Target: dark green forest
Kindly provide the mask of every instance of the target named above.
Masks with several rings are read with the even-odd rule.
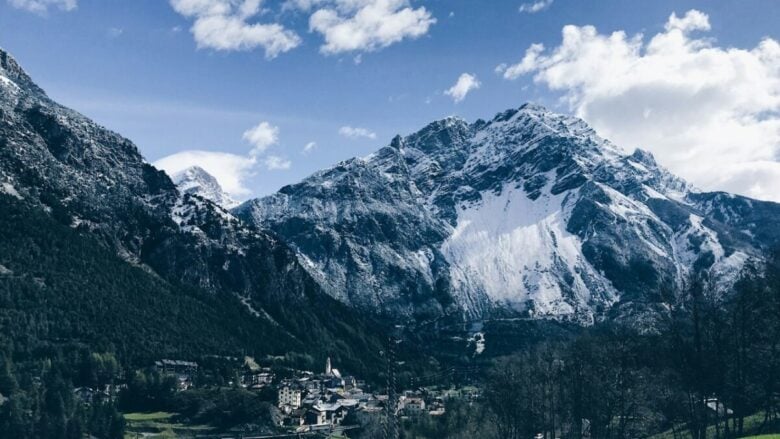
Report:
[[[255,317],[234,297],[212,295],[197,289],[162,279],[146,268],[127,263],[97,240],[64,224],[70,217],[50,215],[4,194],[0,194],[0,358],[3,377],[0,387],[0,432],[9,432],[11,437],[33,437],[42,438],[77,437],[88,431],[97,437],[117,437],[116,410],[112,402],[86,407],[75,402],[73,389],[81,386],[98,387],[119,383],[128,375],[162,358],[196,359],[209,355],[230,355],[279,356],[291,366],[306,368],[321,364],[327,355],[334,355],[353,370],[377,373],[372,363],[382,348],[376,328],[369,332],[364,322],[350,316],[346,310],[329,302],[319,305],[340,317],[324,323],[334,327],[327,327],[303,313],[289,317],[300,319],[299,330],[284,328]],[[95,367],[95,358],[109,358],[110,367]],[[342,339],[334,340],[327,334],[342,333]]]

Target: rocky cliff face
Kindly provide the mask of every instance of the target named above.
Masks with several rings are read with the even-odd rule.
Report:
[[[435,122],[410,136],[395,138],[390,145],[367,157],[353,159],[317,173],[266,198],[250,201],[233,211],[240,218],[275,231],[293,245],[303,265],[331,296],[357,307],[392,316],[424,318],[452,314],[476,318],[504,315],[562,319],[588,324],[599,318],[650,320],[677,303],[693,277],[705,279],[717,295],[727,291],[749,259],[760,261],[766,246],[776,244],[780,205],[721,194],[702,194],[657,164],[650,153],[640,150],[629,154],[602,138],[579,119],[553,113],[533,104],[497,114],[492,120],[469,123],[454,117]]]

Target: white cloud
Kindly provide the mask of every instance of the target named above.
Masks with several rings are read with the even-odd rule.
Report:
[[[76,0],[8,0],[8,3],[15,8],[21,9],[40,14],[45,14],[48,10],[49,7],[55,7],[64,11],[71,11],[76,9],[78,5]]]
[[[312,14],[309,21],[310,30],[320,33],[326,41],[320,48],[322,53],[329,54],[356,51],[374,51],[401,41],[406,38],[414,39],[426,34],[436,20],[425,7],[414,8],[410,6],[409,0],[333,0]],[[308,4],[309,7],[323,2],[315,2]]]
[[[450,88],[444,92],[444,94],[450,96],[455,103],[462,101],[470,91],[475,90],[480,88],[481,84],[475,75],[467,73],[462,73],[459,77],[455,84]]]
[[[302,151],[302,153],[307,154],[314,150],[317,146],[317,143],[312,141],[312,142],[307,143],[304,147]]]
[[[522,4],[519,8],[519,12],[533,14],[544,10],[550,7],[554,0],[540,0],[535,2],[527,3]]]
[[[245,155],[214,151],[194,150],[186,150],[168,156],[156,161],[154,165],[172,175],[192,166],[199,166],[215,177],[224,190],[234,198],[239,199],[245,198],[253,192],[246,185],[247,180],[256,174],[261,166],[268,170],[283,170],[290,169],[292,162],[280,156],[264,153],[272,146],[278,142],[279,134],[279,128],[267,122],[261,122],[243,133],[243,139],[252,145],[252,149]]]
[[[230,51],[241,50],[250,50],[261,47],[265,50],[266,57],[271,59],[300,45],[301,41],[300,37],[294,32],[277,23],[254,23],[250,21],[261,13],[262,0],[169,0],[174,10],[185,17],[195,19],[191,31],[199,47]]]
[[[292,163],[288,160],[276,155],[270,155],[264,158],[264,163],[266,169],[271,170],[285,170],[290,169]]]
[[[245,186],[246,181],[254,172],[256,159],[252,157],[220,152],[193,150],[186,150],[165,157],[155,162],[154,166],[163,170],[171,176],[192,166],[199,166],[216,178],[219,183],[228,194],[235,198],[247,197],[252,191]]]
[[[271,146],[278,142],[279,128],[270,124],[270,123],[263,121],[254,127],[248,130],[243,133],[243,139],[251,144],[253,148],[250,153],[252,155],[257,155],[263,153]]]
[[[665,25],[666,31],[671,31],[676,29],[682,32],[688,32],[698,30],[707,31],[711,29],[708,15],[705,14],[697,10],[689,10],[682,18],[677,17],[676,13],[672,13]]]
[[[496,72],[503,74],[505,79],[515,79],[522,75],[533,71],[537,66],[538,57],[543,53],[545,47],[541,44],[533,44],[527,49],[523,58],[519,63],[509,66],[507,64],[503,63],[496,67]]]
[[[365,128],[346,126],[344,126],[339,129],[339,134],[345,137],[354,139],[361,138],[376,139],[376,133],[373,132]]]
[[[535,82],[561,93],[573,112],[587,121],[601,134],[626,148],[641,147],[652,151],[662,163],[704,190],[726,190],[758,198],[780,201],[780,43],[768,37],[752,48],[744,49],[718,46],[711,40],[694,33],[711,29],[707,14],[693,10],[680,17],[674,14],[669,17],[665,29],[648,39],[641,35],[628,36],[623,30],[603,35],[592,26],[564,26],[560,46],[547,51],[540,45],[531,45],[520,63],[499,70],[507,80],[532,73]]]

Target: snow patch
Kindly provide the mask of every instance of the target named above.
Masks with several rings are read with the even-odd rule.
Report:
[[[2,182],[4,183],[0,183],[0,192],[7,194],[16,198],[20,200],[24,199],[23,198],[16,189],[13,185],[7,182]]]
[[[474,343],[475,347],[474,356],[479,355],[483,353],[485,349],[485,342],[486,344],[485,335],[483,332],[476,332],[473,336],[469,338],[469,342]]]
[[[1,74],[0,75],[0,83],[4,88],[8,89],[13,92],[16,92],[20,90],[20,87],[13,81],[7,77]]]
[[[441,250],[451,266],[452,279],[456,290],[470,291],[472,295],[486,294],[493,301],[541,316],[562,316],[571,315],[578,311],[575,306],[587,304],[592,296],[583,277],[585,273],[592,277],[598,276],[584,259],[581,239],[565,230],[568,219],[567,197],[574,195],[568,191],[554,196],[547,191],[535,200],[530,200],[522,190],[515,189],[513,185],[505,185],[500,194],[483,193],[481,202],[459,206],[456,226],[452,235],[443,243]],[[560,274],[565,272],[569,282],[563,281]],[[564,291],[562,286],[568,283],[570,291]]]
[[[643,185],[643,190],[644,188],[645,193],[649,198],[656,199],[667,199],[667,197],[651,187],[647,186],[648,185]]]

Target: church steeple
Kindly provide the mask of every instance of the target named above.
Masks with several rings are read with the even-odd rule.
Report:
[[[328,376],[332,375],[332,369],[331,360],[329,356],[326,361],[325,371],[325,375],[329,375]]]

